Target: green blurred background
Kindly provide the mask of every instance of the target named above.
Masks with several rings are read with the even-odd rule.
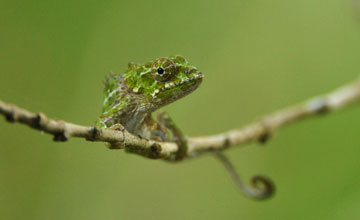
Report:
[[[196,1],[192,0],[174,1],[157,0],[149,1],[75,1],[63,0],[22,1],[0,0],[0,99],[37,112],[45,112],[48,116],[90,126],[100,113],[102,102],[102,80],[107,73],[124,71],[129,61],[142,62],[163,56],[182,54],[205,74],[204,82],[197,91],[186,98],[165,108],[186,134],[191,136],[212,134],[241,126],[264,114],[328,91],[352,80],[359,76],[360,26],[352,0],[248,0]],[[248,179],[254,174],[261,173],[271,177],[277,185],[277,194],[271,200],[259,202],[246,198],[237,190],[222,166],[210,155],[174,165],[161,161],[154,161],[120,151],[110,151],[101,143],[91,143],[77,138],[65,143],[54,143],[49,136],[19,124],[10,124],[0,117],[0,219],[245,219],[360,219],[360,127],[359,104],[336,113],[298,123],[281,130],[262,148],[257,143],[225,151],[244,178]]]

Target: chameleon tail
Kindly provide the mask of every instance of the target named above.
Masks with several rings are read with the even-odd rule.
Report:
[[[217,158],[218,158],[225,167],[230,174],[233,180],[236,184],[239,189],[247,196],[251,198],[258,199],[265,199],[269,198],[273,195],[275,191],[275,187],[271,180],[263,176],[254,176],[251,180],[251,187],[247,186],[241,179],[237,173],[234,167],[227,157],[222,153],[218,151],[214,153],[216,157]]]

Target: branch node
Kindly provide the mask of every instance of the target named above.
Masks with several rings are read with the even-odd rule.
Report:
[[[121,143],[119,142],[115,142],[113,143],[108,143],[107,145],[108,149],[113,150],[117,150],[125,148],[123,147],[125,146]]]
[[[230,138],[228,137],[224,139],[224,145],[223,143],[225,149],[226,148],[227,148],[231,145]]]
[[[258,138],[258,142],[263,145],[270,139],[272,133],[268,125],[270,123],[266,120],[268,119],[265,119],[261,122],[262,128],[263,129]]]
[[[53,140],[57,142],[64,142],[68,140],[68,139],[65,134],[64,132],[56,132],[58,133],[54,133],[54,137]]]
[[[35,118],[34,117],[33,124],[34,128],[39,129],[43,127],[48,123],[48,119],[46,115],[40,112],[38,113],[37,114]]]
[[[267,132],[262,133],[259,137],[258,139],[259,143],[263,145],[268,141],[271,136],[270,132],[266,131]]]
[[[18,116],[16,108],[14,105],[11,105],[11,109],[10,113],[6,114],[5,115],[6,121],[10,122],[12,123],[17,121],[18,120]]]
[[[153,142],[150,147],[151,153],[152,156],[154,157],[158,157],[158,156],[160,153],[162,149],[160,145],[161,144],[159,144],[155,142]]]
[[[326,99],[323,97],[316,97],[312,99],[311,99],[308,104],[307,106],[310,112],[312,112],[316,114],[322,114],[328,112],[330,110],[327,105]]]
[[[65,122],[61,120],[59,120],[58,122],[57,120],[58,126],[58,131],[56,131],[54,132],[54,136],[53,140],[55,141],[64,142],[68,140],[71,136],[69,133],[68,131],[67,133]]]
[[[88,132],[90,136],[85,138],[87,139],[86,140],[90,141],[94,141],[98,139],[101,135],[102,131],[96,127],[90,127],[89,132]]]

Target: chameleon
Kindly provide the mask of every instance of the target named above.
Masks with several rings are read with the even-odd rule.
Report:
[[[192,65],[181,55],[174,55],[167,57],[162,57],[152,61],[141,64],[130,62],[126,71],[122,74],[111,74],[106,77],[105,81],[104,98],[102,114],[97,121],[96,126],[102,128],[108,128],[117,129],[123,127],[129,132],[142,138],[160,141],[174,141],[181,147],[175,159],[180,159],[186,155],[186,142],[184,136],[165,112],[159,113],[156,121],[152,116],[152,112],[189,94],[198,88],[202,81],[204,76],[196,67]]]
[[[151,114],[160,108],[186,96],[198,88],[204,77],[203,73],[199,71],[196,67],[192,65],[181,55],[174,55],[167,57],[163,57],[141,64],[137,64],[133,62],[128,62],[128,68],[123,74],[116,74],[112,73],[107,76],[105,80],[104,97],[102,113],[96,123],[96,127],[119,130],[124,128],[129,132],[142,138],[150,140],[175,142],[179,147],[177,154],[172,158],[167,158],[171,161],[178,161],[184,159],[187,155],[187,142],[185,137],[180,130],[168,115],[164,112],[158,113],[156,121]],[[267,198],[273,193],[273,187],[271,181],[264,177],[260,176],[256,176],[251,180],[256,189],[250,189],[243,183],[230,162],[225,155],[217,151],[213,153],[223,164],[230,174],[236,184],[245,195],[259,199]],[[258,186],[258,182],[262,184],[262,188]]]

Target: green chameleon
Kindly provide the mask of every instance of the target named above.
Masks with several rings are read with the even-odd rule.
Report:
[[[130,62],[126,71],[122,74],[110,74],[105,81],[103,111],[96,124],[97,127],[103,128],[120,129],[124,128],[132,134],[148,139],[160,141],[169,141],[176,142],[179,147],[178,153],[170,160],[180,160],[187,156],[187,149],[186,138],[167,114],[163,112],[159,113],[156,121],[150,114],[161,107],[171,103],[189,94],[193,91],[198,88],[202,81],[204,76],[195,66],[190,65],[184,57],[179,55],[173,56],[159,58],[154,61],[145,63],[141,65]],[[262,182],[266,190],[250,190],[244,185],[236,173],[233,167],[223,154],[219,152],[215,152],[215,154],[230,172],[232,177],[236,183],[244,193],[253,198],[266,198],[272,193],[273,189],[270,181],[262,177],[257,177],[253,179],[254,183]]]
[[[155,61],[146,63],[141,65],[130,62],[128,65],[128,70],[123,74],[111,74],[106,78],[104,95],[103,112],[97,122],[97,126],[103,128],[111,128],[115,129],[123,127],[128,131],[143,138],[161,141],[175,141],[181,148],[176,156],[177,160],[182,159],[186,153],[186,142],[184,137],[180,131],[165,112],[158,114],[157,121],[153,119],[151,113],[163,106],[168,104],[187,95],[196,89],[202,81],[203,75],[197,68],[189,64],[183,56],[176,55],[157,59]]]

